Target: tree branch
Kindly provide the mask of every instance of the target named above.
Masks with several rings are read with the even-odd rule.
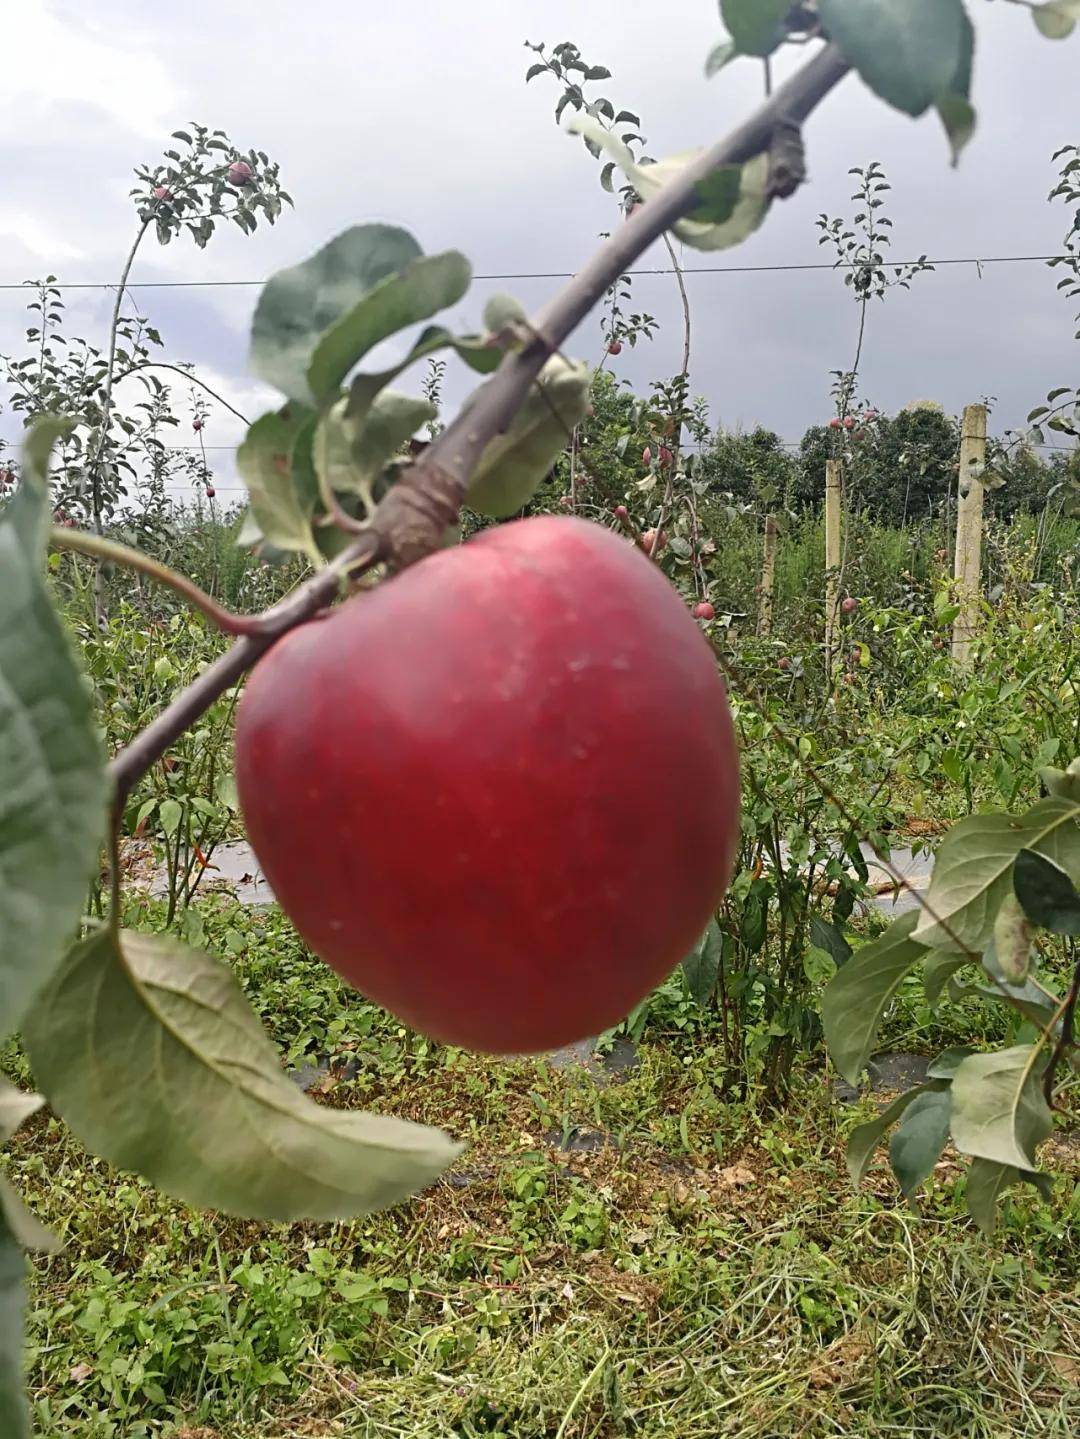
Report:
[[[492,378],[478,391],[473,403],[441,432],[380,503],[367,534],[359,537],[331,564],[262,616],[268,632],[242,638],[185,690],[126,748],[115,757],[110,767],[118,808],[137,780],[214,700],[252,666],[278,635],[316,615],[336,598],[342,577],[385,561],[401,568],[438,548],[447,525],[453,523],[465,497],[469,477],[484,447],[505,430],[526,398],[542,367],[633,261],[696,205],[698,184],[719,167],[743,164],[768,148],[779,122],[802,123],[851,69],[838,47],[830,44],[813,56],[746,121],[696,159],[649,201],[641,205],[541,312],[531,327],[534,339],[520,350],[509,352]]]

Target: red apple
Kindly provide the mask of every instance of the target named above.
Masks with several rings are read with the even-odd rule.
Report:
[[[559,505],[564,508],[568,508],[572,507],[573,501],[569,495],[562,495],[559,500]]]
[[[173,192],[168,187],[159,185],[155,187],[152,192],[154,198],[159,201],[169,201],[173,199]]]
[[[613,514],[621,523],[629,520],[629,513],[626,506],[621,504],[614,507]]]
[[[204,422],[202,418],[197,416],[193,421],[192,426],[193,430],[197,432],[203,430]]]
[[[661,466],[666,468],[672,464],[674,459],[672,451],[665,446],[660,446],[659,451],[659,462]]]
[[[840,607],[843,614],[849,615],[855,612],[858,607],[858,601],[855,597],[848,596],[843,599]]]
[[[235,771],[249,837],[276,896],[310,947],[372,999],[436,1039],[490,1052],[537,1052],[598,1033],[625,1016],[676,965],[700,935],[727,885],[738,832],[738,767],[731,717],[711,652],[680,598],[659,573],[609,531],[574,518],[536,517],[483,531],[461,546],[445,549],[280,639],[255,668],[239,706]]]
[[[841,421],[839,417],[834,417],[829,420],[829,428],[834,429],[839,429],[841,426]]]
[[[661,530],[651,529],[645,531],[641,538],[642,547],[648,556],[658,555],[667,547],[668,539],[665,532]]]
[[[607,347],[607,353],[613,356],[618,356],[621,352],[623,347],[621,342],[617,340],[612,340]]]
[[[239,161],[233,163],[228,167],[227,176],[228,183],[235,187],[242,187],[247,185],[253,177],[253,170],[247,162]]]
[[[205,491],[207,498],[212,500],[216,496],[216,491],[214,487],[208,484]]]
[[[647,467],[651,465],[652,457],[652,451],[650,446],[646,446],[643,451],[642,456],[642,464]]]
[[[780,670],[786,672],[790,670],[791,666],[791,659],[785,656],[778,659],[777,665]]]
[[[710,621],[715,617],[714,607],[707,600],[699,603],[694,607],[693,614],[695,619]]]
[[[854,418],[850,416],[846,416],[843,421],[843,425],[845,429],[850,430],[854,428],[855,422]]]

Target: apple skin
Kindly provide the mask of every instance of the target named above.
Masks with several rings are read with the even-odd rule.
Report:
[[[728,884],[739,827],[738,759],[728,703],[711,651],[680,597],[654,566],[612,532],[578,519],[542,515],[483,531],[464,545],[445,549],[280,639],[255,667],[238,708],[235,775],[250,840],[278,901],[310,947],[356,987],[423,1034],[468,1048],[495,1053],[539,1052],[597,1034],[620,1020],[673,969],[700,936]]]

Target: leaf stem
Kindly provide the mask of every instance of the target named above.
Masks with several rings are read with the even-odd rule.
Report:
[[[76,530],[54,527],[50,534],[50,543],[56,548],[82,553],[102,561],[112,562],[140,572],[171,588],[207,617],[222,632],[236,636],[261,634],[265,628],[264,617],[260,615],[246,616],[237,615],[221,606],[191,580],[141,551],[96,534]]]

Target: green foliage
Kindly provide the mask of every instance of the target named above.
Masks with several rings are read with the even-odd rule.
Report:
[[[747,55],[765,56],[771,53],[781,41],[784,34],[783,21],[791,7],[790,0],[721,0],[720,8],[722,18],[730,33],[739,53]]]
[[[307,261],[275,275],[263,288],[252,324],[251,362],[254,372],[298,404],[318,408],[333,395],[351,368],[378,342],[409,324],[423,320],[463,297],[471,278],[467,262],[456,252],[425,258],[413,237],[400,228],[384,225],[358,225],[340,234]]]
[[[22,486],[0,517],[0,793],[0,1017],[0,1032],[11,1033],[56,964],[60,949],[71,933],[96,867],[105,827],[107,795],[102,753],[83,676],[56,616],[42,570],[48,521],[48,462],[54,440],[68,428],[67,423],[44,420],[31,429],[24,456]]]
[[[836,1066],[849,1083],[856,1085],[873,1050],[882,1016],[900,985],[925,956],[925,948],[911,938],[919,917],[914,911],[897,920],[876,940],[861,947],[849,961],[840,968],[822,996],[822,1019],[826,1040]]]
[[[934,105],[945,106],[944,121],[955,149],[970,135],[975,117],[969,106],[961,112],[957,102],[968,100],[975,35],[962,0],[820,0],[819,9],[824,30],[841,48],[869,87],[887,102],[915,117]]]
[[[396,1202],[435,1177],[456,1154],[458,1148],[437,1132],[379,1116],[338,1114],[314,1105],[282,1073],[272,1046],[225,965],[172,941],[102,929],[74,948],[24,1024],[24,1037],[34,1074],[53,1107],[83,1140],[115,1164],[142,1173],[166,1191],[195,1204],[266,1219],[338,1218]]]

